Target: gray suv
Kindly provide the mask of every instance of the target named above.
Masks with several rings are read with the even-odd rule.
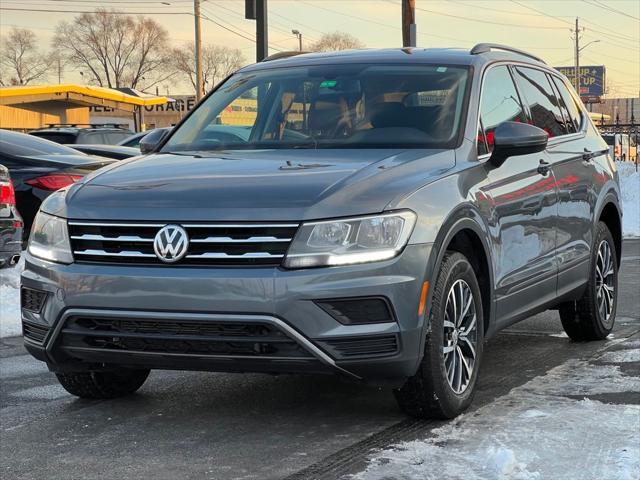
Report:
[[[471,403],[486,340],[507,326],[545,309],[557,309],[567,334],[576,341],[605,339],[614,324],[621,245],[621,213],[618,174],[606,146],[565,77],[534,56],[501,45],[479,44],[470,51],[451,49],[392,49],[304,55],[275,59],[246,67],[226,80],[171,132],[150,133],[141,147],[152,154],[110,165],[46,199],[33,227],[22,280],[22,314],[26,347],[37,358],[47,363],[67,391],[84,398],[112,398],[135,392],[152,369],[186,369],[229,372],[328,373],[392,388],[401,408],[410,415],[448,418],[459,414]]]

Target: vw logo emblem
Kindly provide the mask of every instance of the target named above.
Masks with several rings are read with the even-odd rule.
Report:
[[[173,263],[178,261],[186,255],[188,249],[189,241],[187,232],[180,225],[166,225],[159,230],[154,239],[154,251],[157,257],[162,261],[168,263]]]

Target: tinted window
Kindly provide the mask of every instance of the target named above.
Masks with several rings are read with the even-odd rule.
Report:
[[[104,144],[106,143],[102,132],[81,132],[78,136],[76,143],[83,144]]]
[[[464,107],[468,74],[468,67],[436,65],[380,65],[355,64],[351,65],[323,65],[303,67],[275,68],[236,74],[204,101],[172,136],[162,151],[231,149],[342,148],[406,147],[411,148],[449,148],[456,143]]]
[[[552,76],[555,85],[560,94],[560,100],[568,112],[568,118],[570,119],[573,126],[573,131],[576,132],[580,130],[582,123],[582,113],[574,98],[569,91],[565,83],[560,79],[554,76]]]
[[[106,132],[105,135],[107,142],[105,143],[114,145],[129,137],[131,133],[123,132]]]
[[[550,138],[563,135],[569,133],[566,128],[563,116],[556,97],[546,74],[539,70],[530,68],[516,67],[518,82],[524,97],[523,101],[528,104],[532,119],[534,125],[546,131]]]
[[[523,111],[519,97],[507,66],[498,66],[488,70],[484,78],[480,113],[482,126],[484,127],[484,138],[478,138],[478,154],[486,153],[486,147],[482,146],[485,139],[489,150],[493,150],[494,138],[494,130],[502,123],[508,121],[522,122],[524,119]]]
[[[34,132],[30,132],[30,135],[45,139],[56,143],[63,144],[69,144],[76,143],[75,141],[76,135],[72,133],[59,132],[53,131],[36,131]]]
[[[33,136],[4,130],[0,130],[0,152],[15,156],[57,155],[82,155],[82,153],[68,147],[40,138]]]

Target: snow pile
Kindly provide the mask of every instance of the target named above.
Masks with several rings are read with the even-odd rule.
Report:
[[[640,169],[637,171],[634,163],[628,162],[618,162],[617,165],[619,176],[622,199],[623,217],[623,233],[624,237],[640,237]]]
[[[410,479],[426,479],[463,478],[467,480],[532,480],[537,479],[572,480],[576,478],[597,479],[637,480],[640,476],[640,435],[638,428],[640,405],[607,404],[587,399],[578,400],[567,398],[567,395],[589,395],[606,392],[640,391],[640,379],[624,376],[617,366],[594,366],[582,361],[572,360],[531,381],[473,413],[464,415],[432,432],[432,436],[424,441],[407,442],[375,454],[366,470],[354,476],[357,480]]]
[[[22,260],[15,267],[0,269],[0,338],[14,336],[22,335],[21,323],[19,292],[20,274],[24,265],[24,260]]]

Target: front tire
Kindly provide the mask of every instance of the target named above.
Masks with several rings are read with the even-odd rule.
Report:
[[[139,370],[120,368],[107,371],[56,373],[59,382],[66,391],[81,398],[90,399],[110,399],[117,398],[131,394],[138,390],[143,384],[147,378],[150,372],[149,370]]]
[[[560,316],[564,330],[573,341],[584,341],[601,340],[607,337],[613,328],[617,306],[618,276],[618,267],[616,249],[612,235],[605,223],[599,222],[597,226],[588,282],[584,294],[579,300],[562,304],[559,309]]]
[[[447,251],[443,259],[433,291],[430,312],[430,331],[426,338],[424,356],[416,374],[408,379],[403,387],[394,391],[396,399],[401,409],[409,415],[420,418],[454,418],[467,408],[472,400],[483,350],[483,317],[481,293],[473,268],[465,256],[457,252]]]

